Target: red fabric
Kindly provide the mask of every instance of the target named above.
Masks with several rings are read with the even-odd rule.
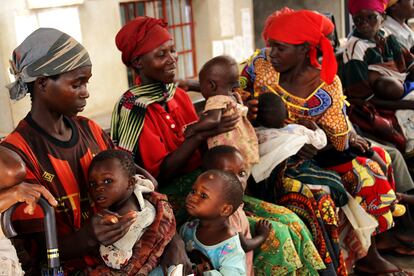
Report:
[[[355,15],[357,13],[362,10],[371,10],[376,11],[380,13],[384,13],[388,0],[349,0],[348,8],[351,15]]]
[[[311,64],[315,67],[319,68],[320,66],[317,60],[316,51],[316,47],[319,47],[323,55],[322,59],[321,78],[324,81],[328,84],[332,84],[337,71],[337,63],[330,40],[326,36],[334,31],[334,25],[327,17],[314,11],[304,10],[295,11],[288,8],[285,8],[274,13],[267,18],[263,34],[263,38],[265,39],[267,46],[269,39],[295,45],[299,45],[306,42],[310,44],[311,48],[309,54]]]
[[[185,139],[183,134],[185,125],[198,121],[198,117],[190,99],[184,90],[177,88],[175,95],[167,104],[168,113],[159,103],[154,103],[147,107],[144,125],[138,141],[138,147],[143,167],[156,178],[158,176],[160,167],[165,157],[177,149],[183,143]],[[183,172],[190,172],[197,168],[201,165],[201,155],[199,151],[196,151],[188,162]]]
[[[117,48],[122,52],[122,61],[126,66],[130,66],[132,61],[137,57],[147,53],[158,47],[165,42],[173,38],[168,31],[167,24],[164,20],[147,17],[138,17],[124,25],[117,34],[115,40]]]

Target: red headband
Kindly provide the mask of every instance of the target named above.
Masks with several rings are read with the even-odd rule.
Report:
[[[321,79],[328,84],[332,84],[337,71],[337,63],[330,40],[326,36],[334,31],[334,24],[325,16],[313,11],[305,10],[294,11],[288,8],[285,8],[274,13],[267,18],[263,33],[263,37],[268,45],[269,39],[295,45],[306,43],[307,42],[311,45],[309,55],[311,64],[316,67],[321,67],[317,60],[317,56],[316,47],[318,46],[322,53]]]
[[[388,2],[388,0],[349,0],[348,8],[351,15],[354,15],[360,11],[365,9],[366,10],[371,10],[376,11],[380,13],[384,13],[386,7]]]
[[[138,17],[124,25],[116,36],[115,40],[117,48],[122,52],[122,61],[126,66],[130,66],[132,61],[137,57],[147,53],[151,51],[172,38],[171,34],[168,31],[167,24],[164,20],[147,17]]]

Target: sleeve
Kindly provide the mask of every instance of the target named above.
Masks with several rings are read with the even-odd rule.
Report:
[[[204,110],[204,112],[212,110],[223,109],[225,109],[230,101],[229,97],[228,96],[218,95],[217,96],[213,96],[207,99]]]
[[[332,101],[331,105],[326,111],[318,120],[318,124],[325,132],[329,140],[337,150],[342,151],[348,148],[348,142],[349,124],[347,114],[346,116],[345,98],[342,91],[342,86],[338,76],[336,76],[333,83],[324,89],[330,94]]]
[[[94,135],[94,137],[99,146],[101,150],[111,149],[115,147],[114,144],[108,134],[95,122],[91,120],[88,120],[88,123],[91,130]]]
[[[408,51],[404,50],[404,47],[399,43],[397,39],[394,35],[390,35],[388,38],[388,43],[390,47],[394,57],[394,60],[400,72],[406,72],[413,64],[413,55]]]

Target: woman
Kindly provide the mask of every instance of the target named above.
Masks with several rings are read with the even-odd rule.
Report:
[[[349,131],[340,81],[336,75],[336,63],[332,48],[326,36],[333,30],[333,24],[322,15],[309,11],[294,11],[286,9],[272,15],[267,19],[263,35],[270,49],[265,49],[257,53],[249,62],[243,71],[242,78],[245,87],[250,89],[252,98],[263,92],[273,92],[282,97],[288,110],[290,123],[302,119],[314,120],[326,133],[330,143],[328,147],[338,152],[343,152],[348,146],[361,148],[360,141],[354,136],[348,137]],[[328,214],[335,214],[333,202],[324,192],[320,198],[321,186],[327,180],[321,181],[321,177],[327,179],[326,173],[330,174],[330,179],[334,178],[333,174],[306,161],[300,165],[286,170],[287,179],[284,186],[286,194],[279,199],[280,203],[294,209],[306,219],[318,231],[324,231],[315,235],[323,236],[320,243],[326,242],[327,231],[337,247],[338,230],[337,226]],[[373,214],[381,224],[377,230],[383,232],[392,226],[392,220],[390,206],[395,197],[392,185],[383,174],[377,178],[370,178],[371,183],[358,182],[360,175],[353,173],[354,169],[364,167],[356,173],[375,172],[361,160],[356,161],[352,158],[342,163],[347,165],[347,172],[337,170],[344,180],[350,179],[345,186],[349,193],[358,197],[363,204],[375,204],[374,209],[367,208],[367,212]],[[375,257],[376,266],[374,271],[398,270],[395,266],[378,256],[376,250],[368,255]],[[345,273],[339,248],[335,247],[337,255],[331,254],[336,272],[341,275]],[[321,68],[316,59],[316,46],[320,49],[323,55]],[[306,148],[306,152],[299,153],[300,157],[308,159],[313,157]],[[330,156],[330,162],[336,162],[338,158]],[[372,199],[364,194],[376,194]],[[372,211],[381,209],[381,214]],[[318,187],[311,185],[320,182]],[[336,185],[342,185],[339,180]],[[300,26],[307,26],[306,30]],[[355,185],[362,189],[355,189]]]
[[[166,193],[173,202],[178,225],[186,219],[186,214],[178,212],[184,209],[184,197],[190,190],[195,179],[200,173],[201,157],[200,148],[205,142],[208,137],[231,130],[237,121],[237,116],[224,117],[223,123],[216,129],[202,132],[185,139],[183,133],[186,124],[196,123],[198,119],[191,101],[184,91],[173,84],[177,57],[174,44],[166,25],[163,21],[147,17],[138,17],[123,27],[116,36],[116,43],[121,52],[124,64],[136,72],[138,76],[138,84],[125,92],[115,107],[112,119],[111,128],[112,138],[118,142],[120,147],[133,153],[137,162],[154,175],[160,182],[160,191]],[[302,221],[298,223],[299,218],[286,208],[269,206],[257,200],[251,200],[251,213],[259,210],[284,222],[303,225]],[[274,269],[280,274],[293,273],[302,265],[294,264],[288,267],[277,267],[274,263],[275,259],[288,257],[283,254],[283,246],[277,238],[277,233],[269,242],[271,248],[280,249],[273,252],[277,257],[273,257],[267,254],[269,259],[260,260],[269,270]],[[316,258],[310,262],[304,261],[302,271],[306,272],[305,263],[311,263],[315,266],[309,268],[315,271],[321,265]],[[261,275],[269,275],[264,271],[256,271]],[[304,237],[299,243],[305,244]],[[306,252],[317,253],[314,249]]]
[[[70,36],[58,30],[49,28],[40,28],[27,37],[14,51],[11,65],[17,80],[9,86],[11,99],[16,100],[23,98],[28,92],[31,96],[32,104],[30,111],[11,134],[5,138],[1,145],[10,149],[18,154],[27,165],[25,182],[43,185],[58,201],[55,209],[60,253],[60,257],[64,264],[65,273],[90,269],[94,263],[89,254],[93,255],[101,244],[110,245],[122,237],[136,218],[133,212],[120,217],[118,223],[109,223],[102,219],[102,214],[92,214],[87,192],[88,188],[86,172],[93,156],[99,152],[113,147],[112,142],[98,125],[92,121],[76,115],[84,109],[88,97],[87,84],[91,76],[91,62],[85,48]],[[38,207],[32,216],[26,216],[19,207],[15,214],[16,221],[15,225],[23,235],[19,238],[26,247],[19,252],[31,257],[23,268],[28,274],[39,272],[40,260],[43,259],[44,245],[42,218],[43,214]],[[168,243],[174,233],[165,227],[156,238],[161,246],[159,254]],[[133,263],[122,272],[137,271],[141,267],[132,267],[137,264]],[[136,170],[151,179],[148,173],[140,168]],[[140,256],[141,248],[134,248],[134,255]],[[173,221],[166,216],[165,223],[173,225]]]
[[[386,13],[387,15],[385,20],[383,23],[383,28],[395,36],[397,40],[405,49],[405,51],[414,52],[414,33],[412,29],[407,25],[406,21],[409,19],[414,17],[414,4],[413,0],[390,0],[387,5]]]
[[[411,153],[414,148],[414,143],[412,139],[412,129],[409,117],[395,118],[400,110],[410,110],[410,114],[414,108],[414,100],[407,96],[412,96],[410,92],[412,88],[413,57],[408,51],[404,51],[394,35],[379,28],[384,19],[384,0],[371,0],[369,1],[349,1],[349,10],[354,19],[355,29],[347,42],[343,56],[343,64],[341,68],[341,78],[347,96],[352,105],[349,111],[350,120],[362,130],[378,139],[392,143],[403,153]]]

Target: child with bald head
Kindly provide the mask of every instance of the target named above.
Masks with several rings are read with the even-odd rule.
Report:
[[[246,160],[246,164],[249,172],[252,165],[259,161],[258,143],[254,129],[246,117],[248,109],[242,103],[240,96],[234,90],[239,87],[239,75],[237,63],[231,56],[222,56],[218,56],[210,60],[204,65],[199,73],[199,77],[201,92],[206,100],[206,104],[204,109],[202,118],[198,124],[188,126],[185,132],[187,137],[191,136],[200,131],[210,129],[215,126],[218,126],[223,117],[228,115],[239,114],[241,118],[232,131],[208,138],[208,147],[210,148],[221,145],[231,145],[238,149]]]

